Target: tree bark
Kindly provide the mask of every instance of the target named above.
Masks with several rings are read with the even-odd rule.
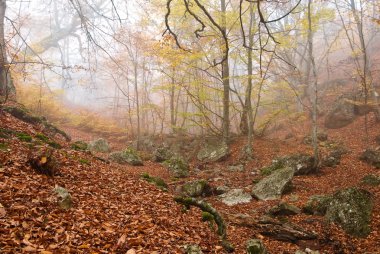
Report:
[[[230,90],[229,69],[229,62],[228,64],[229,56],[229,48],[226,44],[229,42],[225,41],[225,45],[222,46],[224,47],[223,52],[224,60],[222,64],[222,69],[223,91],[223,121],[222,125],[223,137],[223,141],[228,144],[230,132],[229,106],[230,102],[229,94]],[[222,22],[221,29],[222,27],[222,33],[224,33],[224,37],[226,38],[227,31],[226,24],[226,5],[225,0],[221,0]]]
[[[6,0],[0,0],[0,55],[0,96],[4,96],[6,100],[9,95],[15,93],[15,90],[11,80],[9,69],[6,52],[5,31],[5,20],[6,4]]]

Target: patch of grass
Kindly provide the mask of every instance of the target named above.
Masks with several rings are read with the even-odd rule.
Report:
[[[79,158],[79,161],[81,164],[90,165],[90,161],[86,159],[81,158],[80,160]]]
[[[141,176],[141,178],[147,181],[147,182],[155,184],[158,188],[164,191],[167,191],[168,187],[168,186],[162,178],[150,176],[148,173],[143,173]]]
[[[29,134],[24,133],[20,132],[22,133],[17,133],[16,135],[20,141],[27,142],[32,142],[33,139],[32,138]]]
[[[0,143],[0,150],[2,151],[6,151],[8,148],[8,144],[4,143]]]
[[[77,141],[71,144],[71,148],[77,151],[84,151],[88,149],[88,144],[86,142],[82,141]]]
[[[47,142],[48,145],[56,149],[61,149],[62,147],[60,144],[54,141],[51,141]]]
[[[14,131],[13,130],[0,128],[0,138],[4,138],[7,139],[11,138],[11,137],[14,133]]]
[[[50,140],[47,136],[41,133],[39,133],[35,135],[36,138],[46,143],[48,143]]]

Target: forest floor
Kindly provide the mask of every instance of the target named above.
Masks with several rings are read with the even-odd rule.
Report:
[[[231,155],[225,161],[208,165],[212,170],[192,171],[189,177],[178,181],[174,180],[163,165],[145,160],[144,166],[136,167],[104,162],[90,153],[72,150],[68,144],[62,140],[55,140],[64,146],[57,150],[55,155],[60,166],[60,175],[49,177],[35,172],[28,164],[28,156],[34,148],[31,144],[15,138],[0,138],[1,147],[0,152],[0,253],[137,253],[181,253],[183,245],[194,243],[200,245],[204,253],[225,253],[216,234],[207,222],[201,222],[201,211],[195,207],[184,213],[183,208],[173,200],[176,186],[190,179],[207,179],[212,186],[227,185],[232,188],[241,188],[250,192],[258,170],[263,166],[269,165],[275,157],[300,152],[311,152],[311,147],[302,143],[308,128],[305,126],[291,130],[295,135],[289,139],[283,139],[288,131],[279,131],[266,138],[256,139],[254,143],[254,158],[245,168],[245,172],[232,172],[227,170],[227,166],[235,163],[246,138],[236,138],[231,147]],[[288,217],[288,220],[317,233],[319,239],[294,243],[279,241],[262,235],[253,228],[237,224],[228,219],[237,214],[244,214],[257,219],[279,201],[259,201],[253,199],[250,203],[231,206],[224,205],[215,195],[204,199],[210,203],[222,214],[228,225],[227,231],[228,239],[236,248],[235,253],[245,253],[246,240],[253,238],[262,239],[269,253],[293,253],[297,250],[308,248],[318,250],[322,253],[380,253],[380,188],[361,185],[361,178],[368,174],[380,175],[380,171],[360,161],[358,157],[365,148],[375,145],[374,137],[380,134],[380,126],[371,119],[369,127],[369,140],[365,141],[363,118],[342,129],[328,131],[329,138],[343,144],[350,152],[342,157],[341,164],[333,168],[322,168],[316,175],[296,176],[293,180],[293,191],[283,196],[282,200],[298,206],[302,207],[310,196],[318,194],[329,194],[346,187],[359,186],[371,192],[375,198],[371,224],[372,232],[367,238],[355,238],[348,235],[338,226],[326,223],[323,217],[303,214]],[[0,112],[0,128],[27,133],[33,137],[41,131],[41,127],[23,122],[4,112]],[[68,210],[61,210],[57,205],[53,190],[58,185],[70,190],[73,200],[73,207]],[[170,185],[169,192],[164,192],[140,178],[142,172],[163,178]],[[78,131],[75,135],[77,139],[90,138]],[[115,148],[121,144],[113,144]]]

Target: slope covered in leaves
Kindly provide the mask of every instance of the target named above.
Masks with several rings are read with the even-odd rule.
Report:
[[[31,144],[12,137],[0,140],[4,145],[0,152],[0,253],[20,253],[25,252],[44,253],[124,253],[133,248],[140,253],[179,253],[183,245],[191,243],[199,243],[205,250],[218,249],[218,241],[207,224],[200,221],[199,211],[193,210],[184,213],[181,206],[175,203],[171,195],[160,190],[133,175],[126,172],[125,168],[115,167],[98,160],[88,153],[74,151],[66,147],[56,151],[57,162],[61,173],[53,178],[38,174],[27,163],[29,152],[36,148]],[[33,137],[41,131],[38,126],[33,126],[20,121],[3,112],[0,115],[0,128],[24,132]],[[73,200],[73,207],[68,210],[61,210],[57,204],[57,200],[52,191],[56,184],[70,190]]]

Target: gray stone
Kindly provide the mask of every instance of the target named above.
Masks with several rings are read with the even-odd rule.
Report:
[[[177,155],[178,156],[173,156],[171,159],[167,160],[163,163],[173,175],[174,177],[181,178],[187,177],[189,174],[189,164],[181,157]]]
[[[380,176],[378,176],[370,174],[371,175],[365,175],[367,176],[363,177],[361,182],[366,185],[375,186],[376,186],[380,185]]]
[[[228,145],[223,142],[218,142],[220,143],[211,144],[207,144],[198,152],[197,156],[198,160],[205,162],[215,162],[220,161],[226,158],[229,154],[229,150]]]
[[[109,160],[121,164],[129,164],[135,166],[142,166],[143,164],[142,160],[141,159],[138,155],[136,151],[130,148],[127,149],[123,151],[115,152],[114,152],[109,155]]]
[[[261,174],[265,175],[269,175],[275,171],[286,167],[290,167],[294,169],[295,175],[302,175],[312,173],[316,171],[316,166],[315,168],[314,161],[315,163],[314,157],[306,154],[293,154],[295,155],[291,155],[277,158],[273,160],[271,165],[262,168],[261,170]]]
[[[153,161],[158,162],[162,162],[168,160],[174,155],[173,153],[168,146],[161,146],[156,149],[153,154]]]
[[[200,245],[192,244],[190,245],[188,245],[184,246],[185,252],[187,254],[203,254],[203,253],[200,247],[198,246]]]
[[[53,190],[56,195],[58,199],[58,204],[62,209],[67,210],[71,208],[72,206],[72,199],[70,194],[67,189],[64,188],[59,186],[56,186]]]
[[[97,152],[106,153],[110,151],[110,148],[107,141],[104,139],[100,138],[100,139],[95,140],[89,143],[88,148],[90,151]]]
[[[225,204],[229,206],[237,205],[238,204],[249,203],[252,199],[251,195],[249,193],[245,193],[242,189],[233,189],[219,196],[220,197],[222,202]]]
[[[294,169],[288,167],[281,169],[275,171],[275,172],[261,180],[253,187],[252,194],[255,197],[261,200],[271,200],[280,199],[283,193],[291,189],[291,184],[294,174]]]
[[[370,149],[368,149],[364,151],[359,158],[361,160],[379,169],[380,167],[380,152]]]
[[[319,215],[325,215],[326,212],[328,207],[331,200],[331,197],[327,195],[313,195],[315,196],[311,196],[303,208],[302,211],[308,214]]]
[[[227,186],[217,186],[214,191],[215,191],[216,195],[220,195],[225,193],[229,191],[231,189]]]
[[[330,202],[325,215],[326,219],[332,222],[334,222],[342,226],[342,227],[348,234],[359,237],[365,237],[371,232],[370,225],[373,203],[372,195],[368,191],[361,189],[353,188],[350,188],[336,192],[332,197],[332,201]]]
[[[185,196],[194,197],[208,196],[211,195],[211,187],[207,181],[205,180],[196,180],[183,184],[180,189],[181,195]]]
[[[246,245],[248,246],[246,248],[247,254],[266,254],[268,253],[263,243],[260,239],[251,239],[249,240],[248,240]]]
[[[230,171],[237,172],[244,172],[244,165],[240,164],[238,165],[232,165],[228,167],[229,172]]]
[[[269,209],[268,213],[271,215],[277,216],[280,215],[295,215],[301,213],[301,210],[297,207],[293,205],[287,203],[281,202],[281,203]]]

